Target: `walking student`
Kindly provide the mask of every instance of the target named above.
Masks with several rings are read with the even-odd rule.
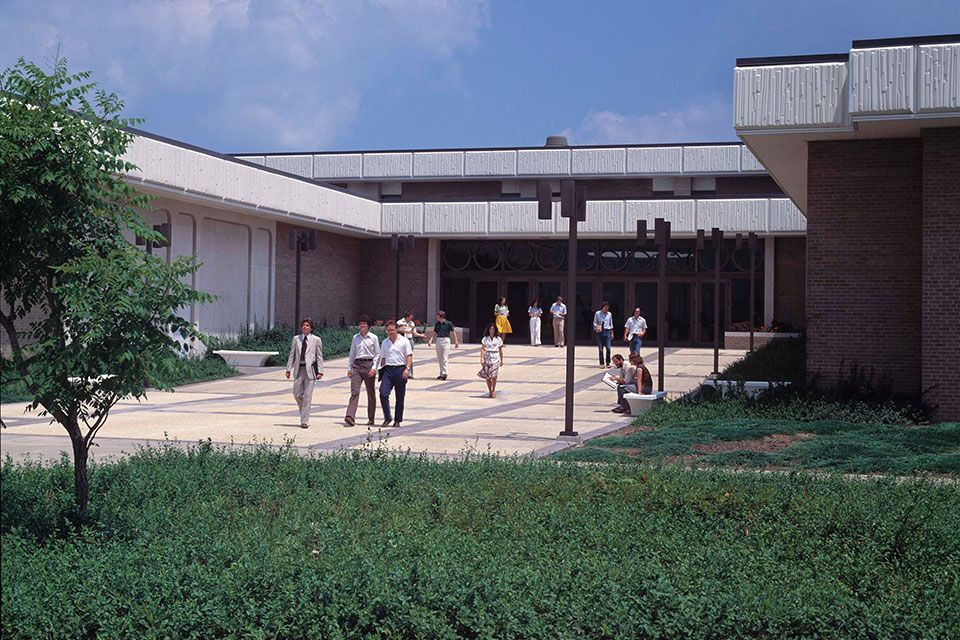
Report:
[[[512,333],[512,327],[509,321],[509,310],[506,297],[500,297],[494,308],[495,322],[498,333],[503,341],[508,334]]]
[[[530,342],[531,346],[541,346],[541,318],[543,311],[541,307],[539,298],[532,301],[528,310],[530,329]]]
[[[567,308],[563,301],[563,298],[558,296],[553,304],[550,308],[552,319],[553,330],[555,347],[561,347],[565,346],[565,320],[567,313]]]
[[[496,386],[499,370],[503,363],[503,349],[504,343],[495,324],[491,323],[487,326],[485,334],[481,341],[481,369],[477,375],[486,380],[489,398],[496,398]]]
[[[627,319],[624,328],[624,338],[629,344],[630,353],[639,353],[642,345],[642,339],[645,335],[647,331],[647,321],[642,316],[641,308],[635,308],[633,316]]]
[[[403,336],[407,338],[410,343],[411,351],[415,346],[415,340],[418,338],[423,338],[427,335],[417,332],[414,319],[414,315],[412,311],[408,311],[401,320],[397,321],[397,326],[398,330]],[[409,375],[409,379],[414,377],[414,368],[411,360]]]
[[[381,378],[379,392],[381,405],[384,416],[383,427],[400,427],[404,416],[404,406],[406,387],[413,356],[410,341],[405,337],[399,334],[396,321],[391,320],[386,323],[387,336],[382,342],[379,353],[374,359],[374,368],[381,371]],[[396,390],[396,407],[395,420],[392,416],[390,406],[390,393]]]
[[[594,331],[597,337],[600,369],[611,368],[611,348],[613,328],[613,324],[612,315],[609,309],[609,302],[603,301],[600,309],[594,314],[593,325]]]
[[[380,350],[380,344],[377,336],[369,332],[370,318],[363,314],[358,321],[359,332],[352,338],[347,367],[347,376],[351,382],[351,390],[344,423],[353,427],[356,423],[356,412],[358,407],[361,387],[366,388],[368,425],[373,425],[375,421],[376,403],[375,381],[376,371],[373,364]]]
[[[445,311],[439,309],[436,314],[436,322],[434,326],[434,332],[428,341],[428,347],[433,345],[434,340],[436,340],[436,350],[439,366],[439,371],[438,380],[446,380],[448,376],[449,350],[452,336],[454,348],[459,348],[459,340],[452,322],[446,319]]]
[[[309,426],[312,398],[315,382],[323,378],[323,365],[322,342],[319,336],[313,335],[314,324],[310,318],[305,318],[300,325],[301,333],[293,337],[286,367],[285,375],[287,380],[294,378],[293,395],[298,405],[300,416],[300,427],[306,430]]]

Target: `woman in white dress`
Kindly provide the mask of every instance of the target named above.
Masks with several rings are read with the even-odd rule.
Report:
[[[531,346],[541,346],[541,317],[543,313],[540,303],[539,298],[533,301],[528,309],[528,313],[530,320],[530,342]]]
[[[496,386],[499,369],[503,363],[503,341],[495,324],[491,323],[487,326],[485,334],[481,341],[481,369],[477,375],[486,380],[488,389],[488,397],[496,398]]]

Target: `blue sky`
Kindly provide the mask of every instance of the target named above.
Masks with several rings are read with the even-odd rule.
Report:
[[[540,145],[548,134],[567,133],[572,143],[595,144],[731,140],[732,68],[737,57],[843,52],[857,39],[960,32],[960,2],[929,0],[747,2],[463,0],[191,0],[148,1],[6,0],[0,3],[0,65],[6,69],[22,56],[42,64],[59,48],[74,70],[90,70],[100,84],[125,98],[128,115],[144,117],[146,130],[224,152],[371,149]]]

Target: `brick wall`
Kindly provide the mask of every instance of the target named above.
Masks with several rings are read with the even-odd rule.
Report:
[[[365,313],[376,319],[387,319],[394,316],[395,308],[395,281],[396,253],[391,249],[390,239],[364,239],[361,244],[362,260],[362,269],[359,288],[361,313]],[[426,308],[428,252],[428,240],[419,238],[415,240],[413,250],[401,253],[401,279],[400,296],[401,314],[411,310],[418,321],[433,319],[426,314],[435,312]]]
[[[745,176],[741,177],[716,177],[716,196],[762,196],[783,197],[784,193],[777,183],[769,176]]]
[[[917,393],[921,387],[921,311],[921,144],[919,139],[809,142],[808,147],[807,266],[806,284],[808,377],[819,373],[824,383],[836,382],[841,365],[857,364],[878,376],[883,372],[901,393]]]
[[[774,290],[774,319],[780,322],[786,322],[799,329],[806,325],[806,287],[805,283],[806,271],[806,239],[802,237],[780,237],[775,239]]]
[[[361,280],[361,239],[317,230],[317,248],[313,251],[301,253],[301,294],[300,315],[312,317],[317,324],[325,318],[328,324],[337,324],[343,315],[348,323],[353,323],[359,312]],[[276,271],[276,305],[275,322],[279,325],[294,326],[295,298],[295,250],[289,247],[288,234],[292,226],[282,223],[277,223]]]
[[[923,130],[922,195],[923,205],[922,239],[923,243],[922,270],[922,386],[927,392],[925,399],[936,405],[935,418],[941,420],[960,420],[960,128]]]
[[[487,181],[470,181],[406,182],[402,184],[401,196],[393,201],[415,202],[422,201],[480,201],[499,200],[501,196],[501,180],[489,180]]]

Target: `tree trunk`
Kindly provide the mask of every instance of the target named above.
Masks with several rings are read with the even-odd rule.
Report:
[[[82,436],[76,437],[71,433],[74,458],[74,482],[75,502],[81,516],[85,516],[87,512],[89,493],[87,464],[88,458],[88,447]]]

